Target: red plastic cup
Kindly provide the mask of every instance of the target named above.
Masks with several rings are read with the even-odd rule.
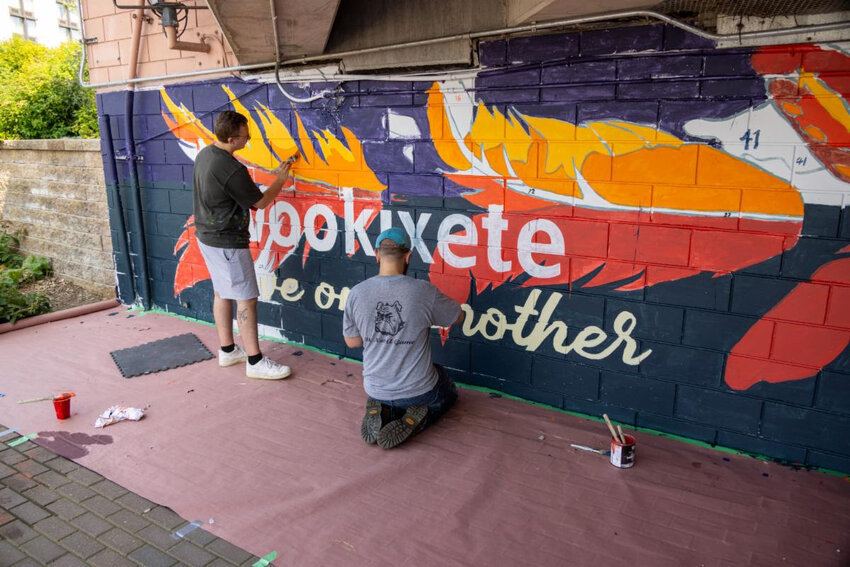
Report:
[[[68,419],[70,416],[70,400],[72,396],[68,394],[63,394],[54,398],[53,401],[56,417],[60,420]]]

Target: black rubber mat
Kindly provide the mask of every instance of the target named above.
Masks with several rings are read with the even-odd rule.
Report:
[[[110,352],[112,358],[125,378],[158,372],[210,359],[215,357],[193,333],[182,334],[137,346]]]

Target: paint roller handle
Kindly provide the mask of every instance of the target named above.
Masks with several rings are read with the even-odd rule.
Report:
[[[52,396],[48,397],[36,398],[31,399],[21,400],[18,401],[17,404],[23,404],[36,402],[52,400],[55,398]]]

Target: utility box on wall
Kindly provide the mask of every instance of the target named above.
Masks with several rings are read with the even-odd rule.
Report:
[[[194,238],[191,215],[192,159],[200,148],[212,142],[212,121],[218,110],[235,109],[249,117],[251,143],[237,154],[261,185],[271,183],[270,171],[296,148],[301,154],[290,184],[270,208],[253,212],[252,246],[261,286],[260,324],[263,333],[358,358],[342,341],[341,316],[347,289],[377,272],[372,244],[379,231],[393,225],[407,230],[414,244],[410,275],[428,280],[465,305],[466,322],[446,333],[432,332],[436,355],[459,382],[484,386],[563,409],[592,414],[606,412],[622,422],[811,466],[850,471],[850,441],[841,433],[850,427],[850,185],[847,46],[804,45],[728,50],[669,26],[656,25],[491,41],[479,45],[480,70],[474,78],[439,77],[434,80],[359,80],[343,82],[328,96],[310,103],[292,102],[272,83],[227,79],[138,91],[132,109],[153,305],[173,312],[212,321],[210,284]],[[114,146],[124,146],[125,93],[99,94],[100,113],[111,118]],[[323,91],[328,84],[284,85],[295,97]]]

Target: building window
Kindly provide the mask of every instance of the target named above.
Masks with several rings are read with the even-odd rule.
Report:
[[[61,30],[64,34],[65,40],[69,41],[75,38],[78,34],[79,27],[74,18],[73,15],[76,11],[76,6],[75,6],[69,2],[61,1],[57,1],[57,6],[59,14],[58,24]]]
[[[27,40],[36,41],[36,20],[33,7],[33,0],[13,0],[9,8],[13,33],[22,37]]]

